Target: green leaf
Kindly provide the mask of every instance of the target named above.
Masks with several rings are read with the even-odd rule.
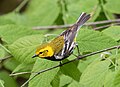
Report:
[[[16,67],[12,73],[21,72],[30,72],[32,70],[33,64],[28,64],[22,63],[20,64]]]
[[[105,87],[120,87],[120,70],[115,70],[113,73],[112,71],[107,74],[105,79],[104,86]]]
[[[60,87],[63,87],[71,83],[72,82],[72,78],[70,78],[70,77],[65,75],[61,75],[60,78]]]
[[[116,19],[115,18],[114,14],[110,12],[105,9],[103,9],[104,11],[104,13],[108,20],[112,19]],[[103,7],[104,7],[104,6],[103,5]]]
[[[96,11],[91,13],[92,15],[92,17],[87,21],[96,21],[99,16],[101,11],[101,7],[98,5],[97,4],[95,8],[94,6],[94,11]],[[90,13],[89,12],[89,14],[90,14]]]
[[[10,14],[0,16],[0,25],[13,24],[15,24],[15,22],[10,19],[13,19],[15,17],[12,17],[12,13],[8,13]]]
[[[19,14],[19,13],[12,12],[1,16],[0,17],[0,25],[12,24],[23,25],[26,23],[26,19],[24,15]]]
[[[82,74],[81,76],[80,83],[81,84],[84,86],[82,87],[86,86],[84,87],[102,87],[104,82],[105,77],[107,74],[109,70],[109,68],[110,62],[106,60],[104,61],[95,61],[88,66]]]
[[[115,87],[117,86],[114,86],[113,81],[114,83],[115,74],[117,73],[110,71],[106,76],[104,83],[104,87]]]
[[[119,69],[116,73],[113,84],[114,84],[114,87],[120,87],[120,71]]]
[[[110,0],[106,0],[106,4],[104,6],[105,10],[106,10],[112,13],[116,13],[119,14],[120,12],[119,6],[120,6],[119,0],[114,0],[116,1]]]
[[[0,80],[0,87],[6,87],[4,85],[4,81],[2,80]]]
[[[77,81],[79,81],[81,74],[82,73],[78,70],[76,65],[72,62],[70,63],[60,67],[61,72],[66,75],[71,77],[72,78]],[[65,63],[63,62],[68,62],[69,60],[66,59],[61,62]]]
[[[84,59],[79,60],[78,69],[83,73],[85,69],[86,69],[89,64],[96,60],[100,60],[100,54],[95,54],[97,55],[90,56]]]
[[[103,29],[103,33],[104,33],[108,36],[112,38],[116,41],[119,41],[120,39],[120,26],[112,26],[108,28],[107,27],[104,31]]]
[[[114,57],[118,59],[117,60],[118,67],[116,68],[120,69],[120,53],[116,56],[118,57]],[[119,50],[119,52],[120,52],[120,51]]]
[[[5,52],[3,48],[0,47],[0,58],[1,58],[5,56]]]
[[[72,83],[67,86],[70,87],[85,87],[83,85],[79,84],[80,83],[74,80],[71,82]]]
[[[9,46],[9,49],[16,60],[22,63],[29,64],[27,63],[32,63],[36,60],[31,58],[33,57],[31,56],[33,56],[35,52],[37,47],[41,44],[43,40],[43,36],[41,35],[30,35],[32,36],[27,36],[19,39]]]
[[[51,82],[54,78],[58,72],[59,70],[59,68],[56,68],[45,72],[38,75],[29,82],[29,87],[51,87],[50,82],[51,84]],[[37,60],[34,65],[32,72],[38,72],[45,69],[55,66],[59,63],[57,62],[44,59],[37,59]],[[33,73],[30,77],[30,78],[34,76],[34,75]]]
[[[29,35],[31,35],[35,34],[33,35],[38,34],[45,34],[47,30],[37,31],[32,29],[32,28],[24,26],[19,25],[15,25],[11,24],[10,25],[6,25],[0,26],[0,37],[1,37],[3,41],[7,42],[9,44],[13,43],[14,41],[22,37]]]
[[[60,82],[60,78],[59,74],[56,74],[56,75],[52,81],[51,84],[52,87],[57,87],[58,86],[59,87]]]
[[[14,57],[10,57],[10,59],[5,60],[3,63],[4,67],[9,70],[13,71],[19,64],[20,63],[13,58]]]
[[[100,12],[103,13],[105,15],[105,19],[107,17],[108,20],[113,19],[115,19],[114,14],[113,14],[107,10],[105,9],[104,4],[107,3],[103,0],[98,1],[100,2],[102,10],[104,11]],[[100,14],[100,15],[101,15],[102,14]],[[100,18],[101,20],[101,17]]]
[[[72,78],[70,78],[70,77],[65,75],[61,73],[58,73],[54,78],[51,84],[52,86],[53,87],[65,87],[71,83],[72,82]]]
[[[0,71],[0,80],[1,78],[4,82],[4,86],[7,87],[18,87],[18,86],[14,79],[11,77],[9,75],[6,71]]]
[[[77,19],[81,13],[82,12],[92,13],[93,17],[92,15],[93,18],[95,15],[94,21],[97,15],[98,16],[100,12],[100,7],[98,5],[99,1],[98,3],[98,0],[85,0],[87,1],[81,0],[67,0],[65,1],[66,3],[66,10],[67,8],[66,12],[63,13],[64,21],[64,22],[68,24],[69,23],[74,23]],[[97,14],[95,13],[97,10]]]
[[[10,44],[14,42],[12,41],[14,41],[21,37],[32,34],[33,31],[29,28],[21,26],[15,25],[3,25],[5,26],[0,26],[0,38],[1,36],[3,40]]]
[[[53,24],[54,20],[55,21],[59,14],[60,8],[59,10],[58,4],[58,0],[31,0],[28,6],[27,10],[24,15],[26,15],[26,16],[28,19],[27,24],[31,25],[29,26],[44,25],[49,25]],[[36,8],[37,5],[37,10]]]
[[[103,49],[116,45],[118,44],[110,37],[100,32],[92,30],[86,29],[81,29],[77,37],[77,42],[81,52],[91,52]]]

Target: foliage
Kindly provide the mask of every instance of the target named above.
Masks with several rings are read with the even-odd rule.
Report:
[[[0,72],[0,87],[17,87],[24,83],[25,80],[31,78],[35,74],[27,75],[21,75],[14,78],[9,76],[10,73],[25,72],[37,72],[51,67],[59,64],[59,62],[51,61],[43,59],[37,58],[33,59],[31,58],[34,54],[37,47],[41,44],[46,41],[45,34],[60,34],[63,30],[59,29],[55,30],[56,29],[50,30],[33,30],[32,28],[36,26],[45,26],[57,24],[60,25],[74,23],[79,16],[81,12],[91,13],[93,15],[89,21],[90,22],[100,21],[104,19],[115,19],[115,14],[120,14],[119,6],[120,6],[119,0],[63,0],[30,0],[24,12],[22,13],[16,13],[15,10],[9,13],[0,16],[0,67],[1,71]],[[110,51],[110,55],[106,58],[102,59],[101,54],[96,55],[88,57],[84,60],[76,61],[78,62],[73,62],[55,69],[43,73],[37,76],[29,82],[28,87],[104,87],[120,87],[120,52],[118,48],[114,50]],[[82,27],[78,34],[77,40],[80,50],[81,54],[84,54],[93,52],[114,46],[119,44],[120,38],[120,26],[116,25],[117,26],[111,26],[103,30],[97,31],[94,30],[90,27]],[[62,63],[70,60],[76,58],[76,57],[72,55],[67,59],[62,61]],[[77,50],[75,48],[74,54],[77,54]],[[4,60],[3,59],[8,56],[10,56],[8,59]]]

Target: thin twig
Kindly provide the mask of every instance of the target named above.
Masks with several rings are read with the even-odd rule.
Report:
[[[21,72],[23,73],[19,72],[21,73],[12,73],[8,76],[15,76],[23,74],[28,74],[35,73],[37,72]]]
[[[67,28],[73,25],[71,24],[67,24],[65,25],[59,25],[47,26],[38,26],[31,28],[34,30],[38,30],[51,29],[60,29]]]
[[[15,9],[15,12],[19,13],[19,12],[25,5],[29,0],[24,0],[19,4],[21,5],[17,5],[19,6]]]
[[[60,25],[46,26],[36,26],[31,29],[36,30],[41,30],[44,29],[42,30],[47,29],[57,29],[68,28],[74,24],[67,24],[65,25]],[[115,23],[120,22],[120,19],[117,19],[113,20],[107,20],[94,22],[87,23],[83,24],[86,26],[90,26],[95,25],[102,24]]]
[[[64,65],[78,60],[85,58],[89,56],[90,56],[103,52],[114,49],[119,48],[120,48],[120,45],[116,46],[115,46],[101,50],[84,55],[80,56],[79,56],[76,58],[67,62],[63,63],[64,64],[54,66],[40,71],[38,72],[33,72],[36,73],[36,74],[25,82],[21,87],[23,87],[30,81],[35,77],[40,74],[47,71],[51,70]],[[26,74],[25,72],[20,72],[22,73],[11,74],[11,76],[19,75],[22,74]],[[29,73],[30,73],[32,72],[27,72],[27,75]]]
[[[94,22],[86,23],[85,25],[89,26],[90,25],[95,25],[102,24],[113,23],[120,22],[120,19],[117,19],[113,20],[107,20]]]
[[[3,58],[0,58],[0,62],[1,61],[5,60],[13,56],[10,55]]]
[[[110,24],[106,25],[105,25],[98,27],[93,28],[94,30],[98,30],[109,27],[112,25]]]
[[[112,25],[119,25],[120,23],[112,23],[114,24],[109,24],[98,27],[94,28],[94,30],[98,30],[109,27]]]

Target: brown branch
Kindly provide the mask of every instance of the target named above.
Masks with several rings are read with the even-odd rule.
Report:
[[[48,29],[55,29],[68,28],[74,24],[67,24],[65,25],[60,25],[46,26],[37,26],[32,28],[33,30],[37,30]],[[115,23],[120,22],[120,19],[117,19],[113,20],[107,20],[95,22],[86,23],[83,25],[87,26],[90,26],[95,25],[102,24]]]
[[[78,57],[74,59],[59,65],[54,66],[40,71],[39,72],[35,72],[34,71],[35,75],[26,81],[21,87],[23,87],[30,81],[35,77],[40,74],[50,70],[54,69],[58,67],[60,67],[66,64],[79,60],[87,57],[90,56],[103,52],[114,49],[120,48],[120,45],[116,46],[115,46],[101,50],[87,54],[80,56],[78,56]],[[12,74],[9,76],[13,76],[22,74],[26,74],[26,72],[23,72],[19,73]],[[27,72],[27,75],[29,73],[30,74],[32,72]]]

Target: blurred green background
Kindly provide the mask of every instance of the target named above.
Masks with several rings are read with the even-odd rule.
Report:
[[[120,11],[119,7],[120,5],[119,0],[0,0],[0,87],[19,87],[30,77],[34,74],[29,74],[13,76],[8,76],[12,73],[27,72],[33,72],[42,70],[59,64],[59,62],[55,62],[47,60],[37,58],[33,59],[31,58],[35,51],[38,46],[46,41],[45,34],[60,34],[64,30],[68,28],[63,29],[59,28],[55,29],[35,29],[38,27],[45,26],[47,27],[55,25],[61,25],[74,24],[77,19],[82,12],[86,12],[91,14],[91,19],[87,22],[92,24],[83,27],[79,32],[77,39],[78,45],[79,45],[81,54],[85,54],[93,52],[113,46],[120,44],[120,25],[119,27],[120,21]],[[120,87],[120,56],[119,48],[115,50],[109,51],[110,55],[103,53],[102,54],[106,59],[102,61],[100,54],[88,57],[84,60],[79,61],[71,63],[62,67],[55,69],[39,75],[31,81],[27,85],[26,87]],[[76,57],[70,55],[69,60],[65,60],[62,62],[68,61]],[[56,36],[51,36],[47,38],[50,40]],[[75,49],[74,53],[77,54],[77,52]],[[93,24],[97,22],[97,24]]]

